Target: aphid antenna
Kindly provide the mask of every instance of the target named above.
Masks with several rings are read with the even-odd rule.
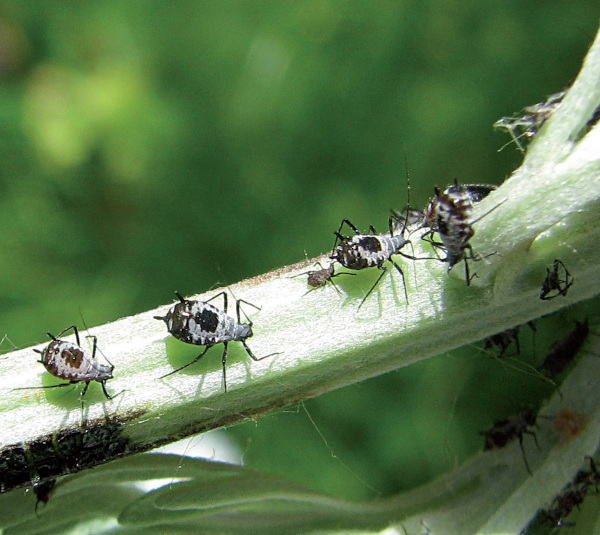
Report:
[[[549,384],[558,389],[557,383],[542,373],[535,367],[512,356],[506,356],[490,355],[490,357],[499,362],[502,366],[541,380]],[[487,353],[491,353],[490,349],[478,348],[482,352]],[[514,364],[518,362],[518,365]]]
[[[489,210],[480,216],[476,219],[470,222],[471,225],[475,224],[495,210],[507,201],[509,199],[504,199],[501,201]],[[492,253],[490,254],[494,254],[496,253]]]

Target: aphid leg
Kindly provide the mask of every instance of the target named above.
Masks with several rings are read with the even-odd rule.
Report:
[[[336,235],[341,235],[341,232],[344,225],[345,224],[352,229],[355,234],[360,234],[360,232],[356,226],[351,222],[347,219],[343,219],[337,232],[336,231]]]
[[[203,352],[190,362],[164,375],[157,379],[161,379],[167,377],[176,373],[199,361],[207,352],[212,346],[213,345],[207,345]]]
[[[394,260],[390,259],[390,261],[399,273],[402,279],[404,289],[405,297],[408,305],[408,296],[406,286],[405,277],[403,271],[400,267]]]
[[[387,271],[387,268],[384,266],[377,266],[382,272],[373,285],[362,300],[357,310],[361,310],[360,309],[366,300],[371,294],[378,284]]]
[[[261,307],[259,307],[249,302],[242,299],[238,299],[237,301],[236,299],[236,311],[237,319],[238,323],[242,323],[241,314],[243,313],[250,326],[253,326],[253,323],[243,310],[241,309],[240,304],[243,303],[248,305],[251,306],[257,310],[261,311]]]
[[[56,341],[58,337],[59,338],[66,333],[71,330],[74,332],[78,346],[81,346],[78,328],[74,325],[68,327],[59,333],[56,338],[49,333],[46,334],[51,338]]]
[[[257,310],[261,310],[261,308],[251,303],[241,299],[236,301],[236,307],[237,317],[238,323],[241,323],[240,313],[244,313],[245,318],[246,317],[249,324],[251,327],[253,324],[251,320],[250,320],[240,307],[240,302],[251,306],[257,309]],[[256,357],[247,344],[245,340],[240,340],[243,346],[247,353],[253,360],[258,361],[262,360],[269,357],[276,355],[281,354],[281,352],[276,352],[260,357]]]
[[[528,463],[523,444],[523,435],[519,433],[518,440],[521,451],[523,460],[525,464],[527,471],[529,475],[533,476],[533,474]],[[537,438],[536,440],[536,445],[537,443]],[[535,433],[534,436],[535,438]]]
[[[228,307],[228,302],[227,295],[225,291],[222,291],[206,301],[204,302],[208,303],[216,299],[221,296],[223,296],[223,310],[226,314]]]
[[[226,364],[228,353],[228,342],[224,342],[224,348],[222,356],[222,366],[223,386],[225,394],[227,392],[226,371]]]

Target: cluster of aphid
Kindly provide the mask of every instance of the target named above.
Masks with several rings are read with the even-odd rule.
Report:
[[[473,207],[497,187],[487,184],[460,184],[456,182],[443,190],[435,188],[435,194],[423,211],[408,208],[393,213],[388,220],[388,233],[379,233],[371,226],[368,233],[361,233],[351,221],[344,219],[336,232],[329,265],[307,272],[309,286],[314,289],[330,283],[339,291],[332,278],[352,272],[335,272],[335,264],[354,272],[375,267],[382,272],[359,304],[359,308],[372,293],[387,271],[387,263],[391,264],[401,276],[407,302],[408,298],[403,270],[393,257],[399,255],[411,260],[418,260],[403,251],[413,233],[421,229],[420,238],[432,244],[440,262],[446,263],[448,272],[460,261],[464,261],[466,285],[470,284],[474,275],[470,273],[468,261],[481,259],[473,251],[470,241],[474,234],[474,225],[479,219],[473,219]],[[226,365],[229,342],[238,341],[253,360],[258,361],[273,355],[256,357],[245,342],[253,334],[252,323],[246,316],[247,322],[242,321],[241,303],[257,308],[243,299],[236,299],[236,317],[227,315],[228,303],[227,294],[222,292],[207,301],[189,300],[176,292],[178,300],[163,316],[155,316],[156,320],[164,321],[170,334],[188,344],[204,346],[204,350],[190,362],[161,377],[167,377],[199,361],[213,345],[223,344],[222,363],[223,385],[226,392]],[[48,333],[51,342],[41,353],[40,361],[49,373],[68,382],[51,386],[62,387],[77,383],[85,383],[81,393],[82,401],[91,381],[99,382],[107,399],[112,399],[106,388],[106,381],[113,378],[114,365],[102,365],[96,360],[97,340],[94,336],[91,354],[81,347],[78,329],[71,325],[56,336]],[[553,95],[545,102],[526,108],[524,115],[500,119],[494,126],[508,131],[520,150],[524,150],[520,140],[531,139],[562,102],[565,92]],[[590,458],[591,471],[580,471],[545,513],[549,523],[560,526],[573,508],[579,505],[590,488],[599,486],[600,478],[594,463]],[[519,441],[526,469],[531,472],[523,447],[523,438],[527,433],[537,439],[533,430],[537,417],[532,409],[523,413],[497,422],[485,434],[485,450],[500,448],[515,440]],[[539,370],[552,380],[565,369],[582,345],[588,332],[587,322],[577,324],[575,330],[551,348]],[[542,283],[539,299],[546,300],[566,295],[574,280],[563,263],[556,258]],[[501,358],[513,342],[519,353],[518,326],[486,339],[485,347],[499,349]],[[49,478],[47,487],[40,482],[38,500],[46,502],[54,480]],[[59,338],[71,329],[75,333],[76,344]],[[221,310],[209,302],[219,298],[224,299]]]
[[[438,254],[438,259],[446,264],[449,272],[460,260],[464,261],[466,285],[469,285],[474,275],[470,274],[468,261],[481,259],[473,251],[470,241],[474,234],[473,206],[497,187],[487,184],[460,184],[456,181],[442,191],[439,187],[423,212],[409,207],[402,211],[395,211],[388,219],[389,233],[379,233],[371,226],[368,233],[361,233],[350,220],[344,218],[335,234],[335,241],[330,257],[330,264],[308,272],[308,285],[312,288],[322,287],[329,282],[337,289],[332,279],[343,274],[355,275],[347,272],[335,272],[335,263],[353,272],[374,267],[382,272],[361,302],[359,308],[371,294],[387,271],[386,263],[390,263],[401,276],[407,301],[408,297],[403,270],[393,257],[398,254],[412,260],[417,259],[401,250],[410,243],[410,235],[417,230],[425,229],[420,238],[429,242]],[[176,373],[200,360],[212,346],[222,343],[224,347],[222,355],[223,383],[226,391],[226,364],[229,341],[240,341],[251,359],[258,361],[271,355],[256,358],[245,341],[252,336],[252,321],[242,322],[240,303],[255,306],[241,299],[236,300],[236,318],[227,315],[227,293],[221,292],[208,301],[187,300],[176,292],[179,302],[172,306],[165,316],[154,317],[165,322],[170,333],[183,342],[206,347],[203,351],[189,363],[174,370],[163,377]],[[74,325],[64,330],[56,337],[48,333],[52,341],[41,353],[40,361],[53,376],[69,381],[55,386],[60,387],[75,383],[86,383],[81,395],[85,394],[91,381],[99,381],[106,397],[111,400],[104,383],[113,377],[114,366],[99,364],[96,359],[96,338],[92,336],[93,346],[91,355],[81,347],[78,330]],[[527,107],[523,115],[499,119],[494,126],[508,130],[518,147],[522,149],[519,139],[523,137],[531,139],[561,103],[565,92],[551,96],[546,102]],[[548,268],[539,297],[544,300],[566,295],[574,280],[563,263],[555,258],[552,268]],[[488,339],[489,347],[500,347],[503,355],[506,346],[516,340],[516,329],[511,329]],[[59,339],[69,330],[73,330],[78,344]],[[219,309],[209,302],[223,296],[223,308]],[[343,233],[344,225],[350,229],[351,233]]]
[[[523,435],[532,435],[537,447],[537,438],[533,429],[536,425],[537,414],[530,408],[521,413],[496,422],[488,431],[481,433],[485,437],[484,444],[485,450],[502,448],[513,441],[518,440],[525,466],[528,472],[532,474],[523,445]],[[574,360],[589,334],[589,328],[587,319],[583,322],[576,321],[575,328],[565,336],[553,343],[549,349],[542,363],[537,369],[540,374],[554,384],[554,381]],[[487,338],[484,345],[484,349],[495,348],[499,350],[498,357],[503,357],[510,346],[515,343],[517,355],[520,352],[518,334],[521,326],[517,326]],[[535,331],[535,327],[531,321],[527,324]]]
[[[410,237],[414,231],[424,229],[419,238],[430,243],[442,256],[438,256],[439,260],[447,264],[449,272],[460,260],[464,260],[466,284],[470,284],[472,277],[469,270],[468,261],[481,259],[473,251],[470,241],[474,234],[473,226],[479,219],[473,219],[473,205],[487,196],[497,186],[485,184],[460,184],[456,182],[442,191],[435,187],[435,194],[424,211],[417,210],[408,207],[403,211],[394,211],[388,220],[389,233],[378,233],[372,225],[367,233],[361,233],[349,219],[343,219],[338,230],[334,233],[336,238],[330,257],[331,263],[324,267],[319,263],[320,269],[307,272],[309,285],[313,288],[323,287],[329,281],[337,289],[332,279],[340,275],[354,273],[334,272],[336,263],[344,268],[355,271],[371,268],[378,268],[382,272],[360,303],[359,308],[372,293],[387,271],[386,263],[390,263],[402,278],[406,300],[408,301],[404,272],[392,256],[399,255],[411,260],[419,259],[402,251],[406,245],[411,244]],[[348,228],[351,232],[343,233],[344,227]]]

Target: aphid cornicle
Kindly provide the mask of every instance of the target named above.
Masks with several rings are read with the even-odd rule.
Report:
[[[244,303],[259,309],[255,305],[240,299],[236,299],[236,307],[237,319],[227,316],[227,296],[226,292],[220,292],[206,302],[195,300],[186,300],[179,293],[175,292],[179,302],[172,306],[165,316],[154,316],[154,318],[165,322],[168,330],[174,337],[188,344],[206,346],[203,352],[190,362],[160,377],[161,379],[178,372],[199,361],[213,345],[222,343],[224,347],[221,360],[224,386],[224,391],[227,391],[226,372],[226,362],[228,354],[228,343],[234,341],[241,342],[246,352],[253,360],[259,361],[277,353],[273,353],[259,358],[254,355],[246,343],[246,339],[253,335],[252,322],[242,323],[240,303]],[[223,296],[223,311],[208,302]]]
[[[561,295],[565,297],[574,280],[565,266],[559,259],[554,259],[552,269],[546,268],[547,274],[542,284],[540,295],[540,300],[547,300],[552,299]]]
[[[47,386],[42,388],[63,387],[78,383],[84,382],[85,386],[81,393],[82,403],[91,381],[99,382],[107,399],[113,399],[108,393],[105,385],[106,381],[113,378],[114,365],[103,365],[96,360],[97,339],[94,335],[90,337],[93,341],[93,347],[91,356],[82,348],[77,327],[73,325],[65,329],[56,337],[49,333],[46,334],[53,340],[43,351],[33,350],[41,355],[40,361],[49,373],[58,378],[67,380],[70,382]],[[73,329],[77,344],[58,338]]]
[[[402,278],[406,300],[408,300],[404,274],[399,265],[392,259],[393,255],[398,254],[413,259],[413,257],[404,254],[400,250],[410,241],[404,237],[405,226],[403,226],[401,234],[393,234],[397,220],[394,216],[389,216],[389,235],[377,233],[374,228],[370,227],[370,234],[363,234],[347,219],[343,219],[338,231],[334,233],[337,238],[330,258],[350,270],[359,270],[375,267],[383,271],[360,303],[359,308],[371,294],[387,271],[384,262],[390,262],[396,269]],[[355,233],[348,236],[341,233],[345,224]]]
[[[430,242],[433,246],[442,249],[447,257],[440,259],[448,264],[448,272],[460,261],[464,259],[466,284],[469,286],[472,278],[469,271],[468,260],[479,260],[479,257],[475,255],[469,242],[474,234],[473,224],[478,220],[472,220],[473,203],[478,202],[488,195],[497,186],[480,184],[461,185],[456,181],[442,192],[439,188],[435,188],[435,196],[430,202],[424,215],[423,226],[430,229],[422,238]],[[440,241],[436,241],[432,239],[434,233],[438,234]]]
[[[539,448],[536,434],[530,428],[535,426],[537,420],[536,415],[532,409],[529,409],[523,413],[496,422],[488,431],[480,433],[485,437],[485,441],[484,450],[504,448],[509,442],[518,439],[523,459],[527,470],[530,475],[532,474],[525,453],[523,445],[523,434],[533,435],[535,443]]]

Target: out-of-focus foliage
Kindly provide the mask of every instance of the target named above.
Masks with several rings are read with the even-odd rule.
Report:
[[[74,323],[96,325],[168,302],[174,289],[186,294],[249,277],[329,250],[339,221],[346,216],[360,227],[385,227],[389,208],[406,205],[405,152],[410,166],[413,205],[424,206],[435,184],[443,186],[457,177],[464,182],[501,182],[522,159],[512,145],[497,153],[508,139],[491,128],[493,122],[570,85],[596,29],[598,14],[596,2],[446,2],[236,1],[124,2],[105,0],[90,3],[4,0],[0,10],[0,331],[20,347],[44,340],[46,331],[57,332]],[[477,432],[491,425],[490,413],[502,419],[549,392],[548,384],[473,352],[447,356],[325,396],[305,405],[320,433],[302,410],[284,412],[234,430],[249,463],[345,497],[365,497],[411,487],[449,469],[481,446]],[[583,317],[582,309],[545,322],[546,329]],[[541,326],[535,343],[538,358],[550,345]],[[522,354],[533,349],[530,333],[523,331]],[[507,374],[503,384],[490,389],[499,373]]]

